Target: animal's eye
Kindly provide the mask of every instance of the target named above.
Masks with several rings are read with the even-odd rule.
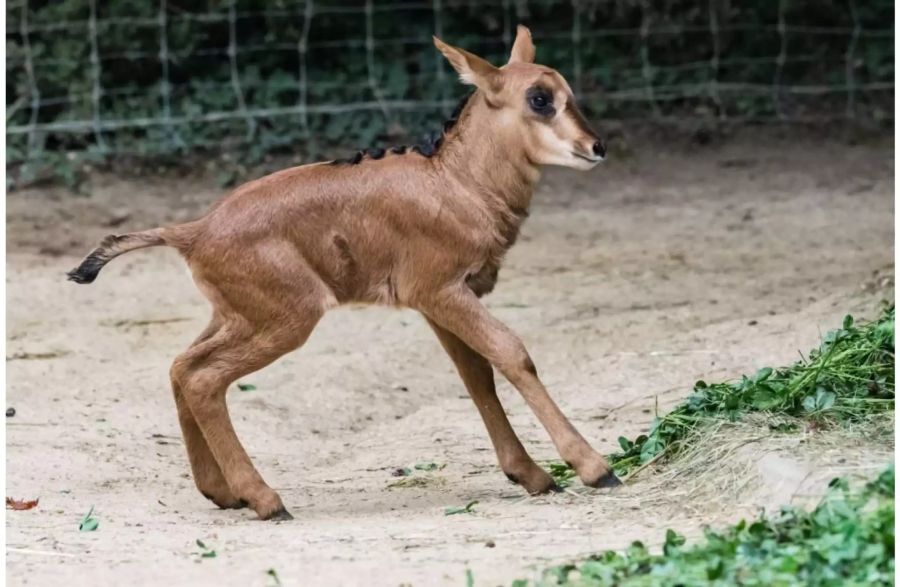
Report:
[[[529,106],[535,113],[545,116],[551,116],[554,112],[553,103],[553,98],[551,93],[545,89],[540,87],[534,87],[529,89],[526,95]]]

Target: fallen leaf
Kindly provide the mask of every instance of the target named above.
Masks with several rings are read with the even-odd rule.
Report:
[[[34,508],[39,504],[39,499],[31,500],[16,500],[7,496],[6,501],[7,509],[18,510],[29,510]]]
[[[274,568],[271,568],[266,571],[267,575],[272,578],[275,587],[281,587],[282,584],[278,575]]]
[[[464,513],[473,513],[473,506],[479,502],[477,500],[473,500],[468,503],[463,507],[449,507],[445,508],[444,513],[446,515],[452,515]]]
[[[188,321],[192,319],[185,317],[175,317],[173,318],[151,319],[145,319],[133,320],[129,319],[121,320],[110,320],[102,321],[101,324],[105,326],[111,326],[127,330],[133,327],[144,327],[154,325],[163,325]]]
[[[433,471],[442,468],[442,466],[440,466],[436,463],[432,462],[425,462],[423,463],[418,463],[414,465],[414,469],[425,471]]]
[[[49,351],[47,352],[18,352],[6,357],[6,361],[23,360],[43,360],[56,358],[65,356],[65,355],[69,354],[68,351]]]
[[[206,545],[202,540],[198,539],[196,541],[197,546],[201,548],[203,552],[199,553],[200,559],[209,558],[216,558],[217,554],[215,550],[208,547]]]
[[[446,482],[442,477],[422,476],[411,476],[409,477],[405,477],[388,485],[386,489],[409,488],[438,487],[443,486]]]
[[[79,530],[85,532],[94,531],[98,529],[99,523],[97,519],[92,517],[92,515],[94,508],[92,505],[88,513],[83,517],[79,525]]]

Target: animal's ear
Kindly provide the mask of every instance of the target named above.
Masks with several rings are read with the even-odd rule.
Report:
[[[530,30],[526,27],[522,25],[518,25],[516,38],[512,48],[509,63],[519,62],[530,63],[534,62],[536,50],[532,41]]]
[[[462,83],[473,85],[489,93],[496,93],[500,88],[500,73],[498,69],[483,59],[462,49],[448,45],[434,35],[433,40],[435,45],[447,59],[453,67],[459,74]]]

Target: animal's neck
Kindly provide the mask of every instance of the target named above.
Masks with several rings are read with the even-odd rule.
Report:
[[[477,91],[469,100],[462,112],[457,123],[446,135],[435,159],[440,172],[448,174],[484,199],[492,208],[504,215],[511,211],[514,215],[524,217],[527,213],[535,185],[540,177],[538,167],[528,159],[522,140],[515,129],[515,125],[505,125],[497,118],[502,115],[502,111],[490,106],[481,92]]]

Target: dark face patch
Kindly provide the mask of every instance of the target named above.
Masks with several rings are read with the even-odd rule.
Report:
[[[597,133],[593,129],[575,103],[574,99],[569,99],[569,107],[566,108],[565,114],[569,116],[583,133],[596,137]]]
[[[553,104],[553,93],[547,87],[536,85],[527,89],[525,96],[528,107],[531,111],[540,116],[546,118],[551,118],[556,114],[556,110]]]

